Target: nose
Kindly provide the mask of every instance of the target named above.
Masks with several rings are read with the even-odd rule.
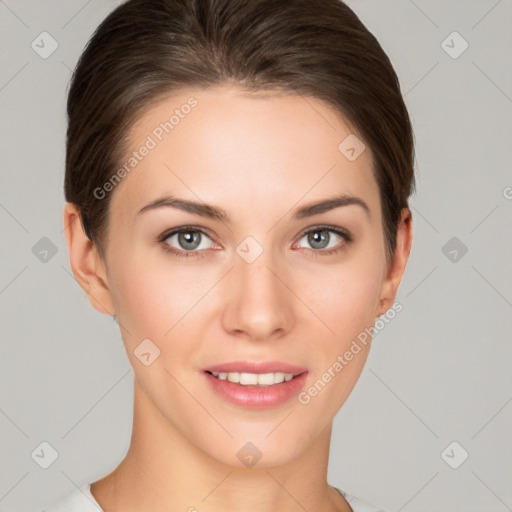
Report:
[[[287,285],[286,273],[276,269],[270,258],[265,257],[265,252],[255,261],[250,264],[240,258],[226,280],[225,298],[222,319],[224,329],[231,334],[240,337],[245,337],[250,340],[261,341],[281,337],[292,329],[294,321],[293,305],[294,295]]]

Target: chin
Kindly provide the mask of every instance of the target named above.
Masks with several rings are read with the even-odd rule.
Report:
[[[305,436],[277,435],[278,428],[272,432],[273,429],[260,429],[257,435],[253,436],[240,432],[239,436],[232,432],[235,438],[226,443],[223,443],[214,447],[210,446],[207,450],[211,457],[228,466],[239,468],[258,468],[275,467],[285,465],[291,462],[300,456],[307,448],[304,442]],[[274,439],[269,439],[274,436]]]

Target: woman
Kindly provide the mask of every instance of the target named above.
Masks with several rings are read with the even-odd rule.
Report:
[[[365,511],[378,509],[326,482],[333,418],[349,396],[363,368],[370,345],[369,333],[377,317],[391,312],[412,244],[412,218],[407,201],[414,188],[413,133],[395,72],[379,44],[349,8],[339,0],[130,0],[113,11],[96,31],[80,59],[69,90],[64,223],[72,271],[94,308],[117,319],[135,378],[133,430],[129,451],[116,469],[98,481],[85,486],[46,511],[300,511]]]

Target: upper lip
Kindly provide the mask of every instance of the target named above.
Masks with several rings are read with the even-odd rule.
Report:
[[[298,375],[307,371],[307,368],[302,367],[279,361],[267,361],[263,362],[249,361],[233,361],[210,366],[203,369],[203,371],[219,373],[223,372],[227,373],[234,372],[259,374],[280,372],[288,374]]]

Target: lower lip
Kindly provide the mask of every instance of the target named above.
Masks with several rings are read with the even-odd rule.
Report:
[[[227,380],[221,380],[206,372],[204,374],[214,391],[229,402],[238,406],[260,409],[275,407],[285,403],[300,392],[304,385],[307,377],[307,371],[289,380],[281,383],[263,387],[251,385],[244,385],[231,382]]]

